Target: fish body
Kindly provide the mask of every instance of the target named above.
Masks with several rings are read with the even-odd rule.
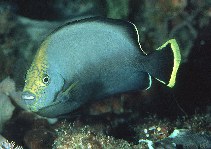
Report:
[[[27,73],[25,86],[23,91],[22,98],[26,103],[30,110],[46,117],[56,117],[62,114],[68,113],[76,109],[88,101],[99,100],[112,95],[133,91],[147,89],[151,87],[151,75],[170,87],[174,86],[177,71],[181,58],[178,45],[174,39],[167,42],[153,53],[148,55],[143,51],[139,42],[139,38],[138,31],[135,25],[129,22],[119,20],[97,17],[78,20],[68,23],[52,32],[43,42],[37,52],[30,68]]]

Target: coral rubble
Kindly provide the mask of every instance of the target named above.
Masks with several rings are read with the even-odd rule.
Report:
[[[78,148],[76,149],[83,148],[90,148],[95,149],[100,148],[105,149],[120,148],[124,149],[129,148],[131,148],[131,145],[127,142],[123,140],[117,140],[114,138],[113,137],[104,135],[102,132],[99,132],[95,130],[91,127],[89,126],[77,127],[73,125],[64,123],[61,128],[57,129],[57,134],[58,136],[54,143],[53,147],[54,149],[73,148]]]
[[[12,116],[13,112],[15,108],[15,107],[11,102],[10,98],[8,97],[11,93],[15,91],[15,86],[14,81],[9,78],[7,78],[1,82],[0,85],[0,132],[1,132],[3,127],[6,121],[7,122]]]

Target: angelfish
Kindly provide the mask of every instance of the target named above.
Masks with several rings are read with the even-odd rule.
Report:
[[[139,90],[149,89],[152,83],[151,76],[170,87],[174,87],[177,71],[179,67],[181,59],[179,47],[175,39],[171,39],[165,43],[151,54],[147,54],[143,51],[139,42],[139,34],[137,28],[133,23],[121,20],[97,17],[92,17],[70,22],[60,27],[51,33],[42,43],[36,54],[31,66],[27,72],[24,90],[23,88],[22,99],[30,110],[42,116],[49,117],[56,117],[60,115],[68,113],[78,108],[85,103],[95,100],[101,100],[112,95]]]

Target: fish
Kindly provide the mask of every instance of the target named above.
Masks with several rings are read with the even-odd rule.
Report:
[[[165,43],[148,55],[142,48],[139,40],[140,36],[137,27],[132,22],[116,19],[97,17],[89,17],[67,23],[56,29],[45,38],[38,49],[36,54],[30,67],[26,74],[25,85],[23,89],[21,100],[23,100],[29,110],[45,117],[57,117],[64,114],[70,113],[86,103],[102,100],[110,96],[141,90],[150,89],[152,82],[152,77],[171,88],[175,85],[176,77],[179,67],[181,59],[180,50],[178,44],[175,39],[170,39]]]

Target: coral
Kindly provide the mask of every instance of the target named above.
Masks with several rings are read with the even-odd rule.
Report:
[[[124,102],[125,102],[123,98],[122,98],[123,96],[119,97],[121,98],[116,98],[112,97],[103,101],[97,102],[94,103],[89,106],[88,110],[89,114],[94,115],[98,115],[106,113],[111,113],[120,114],[126,112],[123,110],[125,110],[123,106]]]
[[[4,138],[4,137],[0,135],[0,149],[24,149],[20,146],[15,145],[15,142],[11,141],[13,142],[10,142]]]
[[[141,140],[147,140],[156,141],[161,140],[169,136],[173,130],[174,129],[173,125],[171,125],[170,121],[166,120],[161,120],[155,116],[151,117],[150,117],[142,121],[146,121],[146,123],[141,124],[134,128],[136,132],[139,132],[138,138]]]
[[[8,97],[6,95],[2,94],[0,94],[0,132],[1,132],[3,127],[6,121],[7,122],[12,116],[13,112],[15,108]]]
[[[154,146],[159,147],[163,146],[165,149],[168,145],[170,148],[174,148],[176,146],[172,146],[172,143],[179,144],[183,146],[200,146],[203,148],[204,145],[206,149],[206,147],[211,145],[211,138],[210,115],[195,115],[191,117],[180,117],[175,120],[177,121],[162,120],[155,116],[142,120],[145,123],[141,123],[135,127],[134,128],[137,133],[138,131],[139,145],[143,148],[148,148],[149,146],[156,147]],[[199,140],[201,141],[196,141]]]
[[[1,143],[6,142],[6,140],[1,134],[0,137],[0,144],[3,144]]]
[[[51,149],[52,147],[53,141],[55,138],[55,136],[53,132],[48,130],[49,129],[44,128],[40,128],[38,129],[34,129],[27,132],[24,137],[24,141],[28,148],[33,149]]]
[[[102,132],[98,132],[92,128],[93,127],[87,126],[77,127],[71,124],[63,123],[62,127],[56,130],[57,132],[58,137],[57,138],[54,142],[53,147],[54,149],[73,148],[79,149],[80,148],[90,148],[95,149],[100,148],[104,149],[119,148],[125,149],[127,148],[131,148],[131,145],[127,142],[123,140],[119,140],[115,139],[112,137],[102,134]]]
[[[116,1],[110,0],[106,0],[107,4],[107,16],[108,18],[121,19],[126,19],[128,17],[129,13],[129,0],[114,0]]]
[[[16,142],[11,141],[13,142],[9,142],[8,140],[4,142],[0,145],[0,149],[22,149],[24,148],[20,146],[16,146],[15,143]]]
[[[10,93],[15,91],[15,86],[14,81],[9,78],[7,78],[1,82],[0,85],[0,132],[1,132],[4,125],[6,121],[8,121],[12,116],[13,112],[15,108],[13,104],[11,102],[9,97],[8,96]]]
[[[211,118],[210,114],[197,114],[195,115],[194,115],[190,117],[186,117],[178,119],[177,119],[175,123],[176,123],[177,128],[187,129],[192,131],[195,132],[200,133],[198,132],[202,133],[206,133],[205,132],[211,135],[211,127],[210,122],[211,124]]]
[[[21,25],[20,25],[16,15],[13,13],[12,6],[9,5],[4,3],[0,3],[0,32],[1,36],[0,43],[0,67],[1,71],[0,76],[0,80],[1,80],[7,76],[12,74],[15,63],[19,57],[16,56],[20,54],[19,52],[23,50],[24,49],[26,49],[29,44],[29,39],[27,35],[24,31],[24,27]],[[23,66],[24,65],[20,66],[23,67]]]
[[[140,32],[141,38],[140,37],[141,42],[145,42],[145,49],[155,49],[165,41],[167,40],[168,36],[168,21],[172,18],[180,14],[184,8],[184,6],[178,8],[179,4],[176,4],[176,7],[174,1],[170,0],[163,1],[161,0],[157,1],[149,0],[145,0],[142,4],[141,2],[140,10],[137,16],[136,17],[135,22],[136,22]],[[147,47],[146,44],[150,44]]]
[[[211,136],[205,133],[196,133],[187,129],[175,129],[174,131],[169,137],[157,142],[154,143],[155,148],[168,148],[175,149],[179,147],[179,148],[183,148],[187,149],[190,148],[199,149],[197,148],[204,149],[210,149],[211,147]]]
[[[15,92],[16,88],[15,90],[15,82],[9,77],[5,78],[0,84],[0,93],[2,93],[8,96],[9,95],[13,92]]]
[[[0,3],[0,37],[1,35],[0,42],[0,81],[7,76],[13,76],[17,86],[19,90],[23,86],[25,73],[27,68],[31,62],[34,54],[36,51],[39,42],[41,42],[46,35],[60,23],[56,22],[39,21],[33,20],[16,15],[13,11],[13,6],[5,3]]]
[[[207,8],[208,2],[204,1],[199,1],[195,0],[191,1],[183,0],[164,0],[166,1],[160,0],[156,1],[150,0],[145,0],[140,5],[138,14],[135,18],[135,23],[139,30],[141,38],[140,39],[141,43],[144,43],[142,48],[151,51],[148,49],[155,49],[165,41],[170,38],[176,38],[181,48],[182,60],[183,62],[187,62],[191,49],[198,34],[201,28],[206,26],[210,23],[209,11],[210,7]],[[193,9],[188,9],[191,7]]]
[[[105,7],[102,6],[106,5],[104,3],[104,1],[92,0],[79,0],[75,1],[61,0],[53,0],[52,6],[56,12],[59,17],[60,15],[60,18],[71,19],[75,17],[86,16],[94,15],[94,16],[98,15],[103,16],[105,15]]]
[[[98,115],[112,113],[119,115],[129,113],[134,112],[137,110],[139,110],[144,107],[143,105],[145,101],[145,104],[150,101],[153,95],[151,94],[152,90],[145,90],[147,91],[143,91],[131,93],[125,93],[118,96],[116,96],[110,97],[101,101],[97,101],[92,103],[88,105],[84,105],[88,108],[83,108],[81,109],[85,112],[83,113],[88,113],[91,115]]]
[[[37,149],[52,149],[53,140],[55,139],[55,132],[53,127],[52,129],[52,125],[49,124],[47,120],[40,117],[39,117],[33,113],[21,110],[16,109],[16,111],[13,116],[5,125],[3,130],[2,135],[9,140],[13,140],[14,141],[19,145],[23,146],[24,148]]]
[[[21,107],[25,109],[26,109],[26,108],[22,102],[21,104],[21,93],[20,91],[16,92],[16,85],[14,81],[14,80],[9,77],[5,78],[0,84],[0,94],[4,94],[2,96],[4,95],[8,97],[5,98],[9,98],[13,100]]]

